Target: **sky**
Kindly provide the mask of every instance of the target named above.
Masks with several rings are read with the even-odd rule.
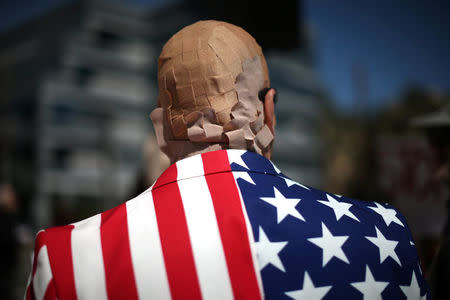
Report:
[[[325,88],[337,108],[344,111],[351,110],[353,105],[352,66],[358,65],[367,75],[370,108],[379,108],[389,104],[410,84],[417,84],[439,91],[450,91],[450,1],[438,0],[431,1],[389,0],[356,1],[344,0],[304,0],[302,13],[313,37],[313,46],[317,63],[317,70]],[[16,0],[14,1],[0,1],[0,33],[4,31],[70,0],[42,0],[38,1]],[[123,0],[119,2],[130,2],[149,7],[173,0]]]
[[[351,66],[357,65],[364,69],[367,75],[369,101],[373,109],[388,104],[410,84],[418,84],[434,90],[443,91],[450,91],[450,16],[450,1],[407,1],[399,0],[357,1],[305,0],[304,5],[304,16],[313,33],[318,71],[324,84],[339,109],[351,109],[353,102]]]

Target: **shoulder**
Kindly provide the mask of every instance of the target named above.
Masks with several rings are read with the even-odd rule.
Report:
[[[102,255],[111,254],[111,250],[128,243],[129,214],[133,214],[135,224],[143,221],[138,211],[146,211],[140,207],[149,193],[145,192],[139,196],[111,209],[75,223],[69,224],[64,226],[52,227],[39,231],[35,239],[34,260],[32,274],[32,285],[37,294],[44,294],[49,281],[53,279],[53,284],[60,288],[60,292],[69,293],[75,289],[73,276],[83,275],[85,270],[92,270],[104,259]],[[101,268],[95,271],[99,274],[103,272]],[[113,254],[107,261],[114,261]],[[95,265],[91,265],[93,261],[97,261]]]
[[[336,213],[340,210],[347,210],[352,212],[359,220],[362,226],[374,226],[380,229],[383,228],[388,231],[392,232],[394,231],[403,234],[407,234],[409,239],[412,239],[406,220],[402,213],[392,205],[388,203],[368,201],[359,200],[339,195],[324,192],[316,189],[313,193],[325,195],[324,200],[318,201],[323,205],[333,209]]]
[[[281,270],[294,278],[314,274],[313,281],[327,283],[331,288],[336,298],[344,297],[344,290],[348,291],[349,298],[359,297],[358,290],[352,283],[364,282],[366,272],[372,272],[378,281],[391,282],[385,293],[394,299],[403,297],[403,290],[418,281],[418,289],[413,291],[422,295],[426,290],[426,284],[422,276],[416,249],[410,231],[402,214],[391,205],[357,200],[327,192],[300,184],[281,175],[259,174],[250,174],[254,184],[240,178],[238,182],[255,239],[257,251],[260,257],[268,257],[272,248],[278,252],[275,263],[263,261],[261,268],[266,268],[262,274],[266,294],[279,297],[278,292],[293,290],[297,287],[286,282],[276,286],[271,284]]]
[[[278,174],[278,176],[265,176],[264,180],[254,186],[259,189],[263,186],[267,189],[278,190],[278,192],[286,196],[301,198],[298,209],[303,205],[313,208],[318,217],[326,219],[334,215],[335,221],[350,219],[366,225],[370,224],[392,228],[402,228],[407,229],[407,223],[405,218],[398,209],[389,203],[377,202],[367,201],[350,198],[345,196],[331,193],[305,185],[290,179],[282,174]]]
[[[151,191],[149,188],[148,190],[134,198],[115,207],[74,223],[61,226],[50,227],[39,231],[36,236],[35,241],[35,248],[39,248],[45,245],[48,247],[54,247],[59,248],[62,243],[71,243],[71,236],[75,231],[77,235],[90,234],[94,231],[98,231],[102,226],[111,226],[113,227],[118,226],[127,220],[129,214],[133,214],[137,211],[149,194],[151,198]]]
[[[87,218],[74,223],[63,226],[56,227],[52,227],[45,230],[47,236],[64,234],[73,230],[80,232],[87,231],[104,226],[112,225],[111,223],[126,221],[129,216],[135,214],[138,209],[152,197],[151,188],[137,196],[119,205],[107,210]]]
[[[255,233],[259,232],[259,227],[276,229],[278,231],[302,231],[306,240],[315,236],[306,236],[304,232],[315,232],[315,235],[319,235],[326,231],[336,234],[350,237],[348,244],[352,241],[360,241],[354,244],[354,248],[371,246],[370,241],[372,237],[382,240],[394,241],[399,242],[398,251],[410,255],[411,260],[415,258],[415,249],[412,235],[409,229],[405,218],[393,205],[358,200],[320,190],[301,184],[281,175],[275,176],[264,174],[251,174],[251,181],[242,177],[237,181]]]
[[[359,224],[351,228],[355,230],[366,230],[372,227],[371,231],[375,232],[379,230],[395,234],[397,238],[407,239],[412,242],[412,236],[407,224],[406,219],[399,210],[389,203],[379,202],[367,201],[355,199],[341,195],[330,193],[322,190],[309,187],[309,189],[294,187],[297,193],[300,195],[314,207],[319,219],[332,221],[338,224],[344,224],[351,221]],[[291,186],[300,186],[296,182]]]

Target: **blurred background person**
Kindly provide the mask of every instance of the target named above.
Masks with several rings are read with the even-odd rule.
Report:
[[[435,162],[434,179],[443,183],[450,189],[450,103],[436,112],[415,118],[413,121],[413,125],[423,129],[434,152],[436,160]],[[447,283],[450,277],[450,196],[446,203],[446,220],[442,231],[439,249],[430,268],[429,277],[430,288],[434,299],[450,299],[450,288]]]
[[[14,277],[12,275],[17,262],[18,242],[16,232],[18,224],[17,216],[18,210],[18,204],[15,192],[11,184],[1,183],[0,186],[0,271],[0,294],[6,299],[10,299],[14,288]]]
[[[4,182],[0,184],[0,267],[2,271],[0,274],[0,292],[3,299],[16,299],[18,295],[24,292],[19,290],[27,282],[24,274],[30,267],[25,265],[29,260],[34,241],[31,228],[29,224],[21,222],[19,217],[20,207],[20,203],[15,189],[12,184]]]

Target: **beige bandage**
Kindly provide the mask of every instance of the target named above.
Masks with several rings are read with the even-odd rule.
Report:
[[[164,46],[158,62],[159,106],[151,114],[160,148],[174,161],[189,155],[212,150],[229,148],[248,149],[261,154],[270,144],[273,139],[273,135],[264,123],[263,106],[258,97],[258,92],[269,85],[268,70],[261,49],[254,39],[241,28],[227,23],[214,21],[200,21],[183,29],[174,35]]]

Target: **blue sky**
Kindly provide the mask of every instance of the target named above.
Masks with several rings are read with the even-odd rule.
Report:
[[[384,0],[372,1],[319,1],[309,0],[304,3],[304,14],[315,35],[315,48],[318,61],[318,69],[326,87],[339,108],[346,110],[351,108],[353,101],[351,75],[352,65],[358,64],[367,71],[370,101],[373,108],[387,104],[409,84],[414,83],[441,91],[450,90],[450,17],[450,1],[405,1],[401,0],[391,1]]]
[[[450,1],[436,1],[381,0],[366,1],[304,0],[303,5],[303,14],[314,35],[314,46],[318,71],[325,86],[337,108],[351,111],[353,102],[351,71],[352,66],[356,64],[367,72],[369,100],[372,108],[378,108],[391,102],[408,84],[415,83],[441,91],[450,91],[450,83]],[[49,9],[71,0],[44,0],[36,1],[16,0],[0,2],[0,32],[19,24],[25,20],[43,13]],[[119,2],[133,2],[140,5],[149,6],[166,2],[165,0],[123,0]]]

